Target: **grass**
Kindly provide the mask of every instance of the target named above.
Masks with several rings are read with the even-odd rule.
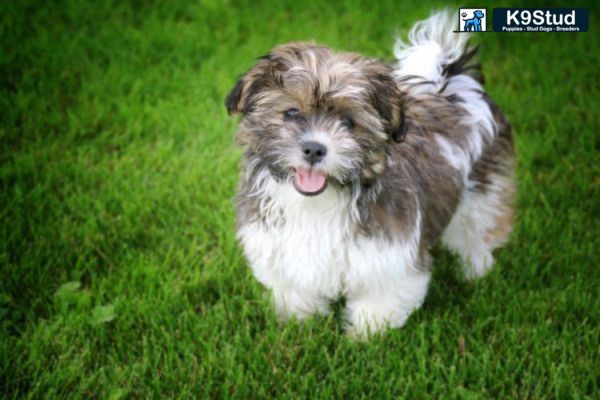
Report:
[[[336,48],[390,59],[393,36],[441,5],[442,1],[321,2],[285,1],[276,3],[241,1],[160,2],[74,1],[46,2],[16,1],[0,3],[0,396],[7,398],[307,397],[506,398],[598,398],[600,369],[598,248],[600,116],[598,6],[591,10],[590,32],[579,34],[490,33],[479,36],[488,89],[514,125],[519,158],[518,224],[510,243],[498,253],[497,268],[477,283],[465,283],[457,276],[457,259],[436,248],[437,268],[425,306],[412,316],[405,328],[361,344],[346,339],[339,316],[279,326],[259,284],[252,277],[235,239],[232,204],[240,153],[233,143],[236,120],[227,117],[222,101],[238,75],[278,42],[313,39]]]

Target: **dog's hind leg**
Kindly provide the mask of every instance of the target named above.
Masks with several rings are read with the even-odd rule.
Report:
[[[489,182],[485,184],[485,189],[466,189],[458,209],[442,237],[443,243],[451,250],[458,254],[462,262],[464,274],[468,279],[472,279],[483,276],[493,265],[493,250],[506,242],[512,229],[514,216],[513,206],[514,184],[511,177],[493,174],[488,176]]]
[[[464,273],[467,278],[472,279],[483,276],[491,267],[493,263],[493,250],[506,242],[512,229],[514,217],[514,211],[513,206],[515,194],[514,167],[515,162],[512,141],[510,134],[510,127],[501,119],[499,135],[495,140],[484,152],[482,156],[475,164],[469,175],[468,182],[457,210],[442,236],[442,240],[446,247],[458,254],[462,261]]]

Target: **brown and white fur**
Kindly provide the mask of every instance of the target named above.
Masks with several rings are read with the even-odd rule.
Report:
[[[468,46],[466,35],[453,33],[454,27],[449,16],[440,12],[417,24],[410,33],[410,45],[398,41],[395,51],[397,61],[393,66],[353,53],[337,53],[325,47],[306,43],[292,43],[277,47],[242,76],[226,101],[229,112],[242,114],[236,139],[244,149],[243,170],[237,196],[238,237],[256,278],[272,291],[276,312],[281,319],[328,313],[331,301],[345,297],[349,333],[363,337],[388,327],[401,327],[412,312],[423,303],[430,279],[430,248],[441,238],[442,243],[459,255],[467,278],[481,277],[493,264],[492,251],[507,240],[513,224],[514,154],[510,127],[497,107],[483,91],[479,66],[471,62],[477,50]]]

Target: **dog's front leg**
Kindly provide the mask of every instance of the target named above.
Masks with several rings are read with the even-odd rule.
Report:
[[[384,274],[376,278],[372,277],[368,281],[361,285],[361,289],[348,294],[346,304],[347,320],[348,324],[347,329],[350,336],[357,338],[365,338],[387,328],[397,328],[402,327],[412,312],[422,305],[426,294],[430,277],[429,271],[419,269],[409,266],[404,273],[399,274],[390,267],[391,272],[388,276]]]
[[[272,289],[273,302],[278,319],[282,321],[295,317],[300,320],[304,319],[313,314],[326,315],[330,313],[329,300],[324,297],[306,290],[299,289],[284,285],[279,286],[275,285]]]

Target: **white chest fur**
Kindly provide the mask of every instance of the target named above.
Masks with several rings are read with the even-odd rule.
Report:
[[[269,288],[289,288],[332,299],[346,293],[385,287],[389,281],[401,280],[416,262],[420,231],[419,220],[410,237],[400,237],[392,241],[382,238],[364,236],[358,233],[356,227],[356,210],[349,198],[332,188],[315,197],[307,197],[300,194],[289,184],[278,184],[272,183],[264,188],[265,199],[261,205],[262,220],[241,225],[238,234],[256,278]]]
[[[291,286],[307,290],[330,294],[342,292],[343,278],[347,263],[347,249],[351,236],[352,223],[348,207],[349,202],[332,189],[328,187],[321,195],[314,197],[301,196],[290,184],[277,185],[260,208],[266,219],[241,226],[238,233],[248,259],[258,280],[268,287]]]

